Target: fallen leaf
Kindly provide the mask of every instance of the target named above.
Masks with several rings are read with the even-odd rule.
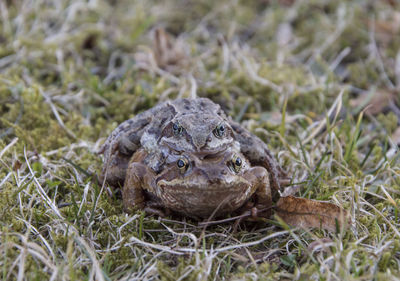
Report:
[[[392,12],[389,17],[380,18],[376,19],[368,19],[367,22],[370,29],[374,31],[374,36],[377,42],[379,42],[380,47],[388,48],[386,47],[395,39],[398,34],[400,30],[400,12],[396,11]]]
[[[334,204],[308,199],[291,196],[287,196],[285,197],[281,197],[277,203],[275,211],[278,216],[287,224],[294,227],[309,228],[323,228],[332,231],[336,231],[336,221],[340,227],[344,226],[349,223],[348,215],[346,211]]]
[[[22,165],[22,163],[18,160],[16,160],[13,165],[13,170],[16,171],[20,169]]]
[[[356,98],[350,100],[349,102],[352,107],[356,109],[357,112],[362,109],[366,107],[365,112],[366,114],[377,115],[380,113],[384,112],[386,108],[390,107],[390,104],[395,102],[395,94],[391,91],[381,90],[383,91],[378,91],[372,92],[368,94],[361,94]]]
[[[180,41],[175,39],[168,33],[163,29],[159,28],[155,30],[155,48],[154,52],[157,63],[161,68],[165,69],[169,66],[176,65],[180,65],[185,58],[185,54],[183,48]]]
[[[156,28],[153,33],[153,45],[151,49],[144,52],[140,51],[135,54],[135,59],[138,65],[142,66],[144,68],[149,68],[152,64],[152,60],[160,68],[168,72],[175,74],[179,74],[183,73],[187,71],[188,63],[187,47],[184,41],[180,38],[176,38],[172,35],[167,32],[162,28]]]

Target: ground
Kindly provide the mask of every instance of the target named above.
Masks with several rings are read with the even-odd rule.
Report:
[[[0,279],[5,280],[274,280],[400,280],[400,191],[398,145],[400,141],[398,98],[400,87],[400,4],[396,1],[304,1],[300,0],[216,1],[112,1],[0,0]],[[257,223],[242,224],[234,231],[233,222],[203,228],[190,219],[152,217],[140,212],[129,215],[123,212],[118,195],[108,196],[107,187],[96,184],[96,176],[101,169],[102,161],[97,151],[109,133],[121,122],[167,99],[192,96],[208,97],[220,104],[226,112],[268,143],[277,160],[292,177],[297,196],[332,202],[346,209],[351,216],[352,226],[332,233],[321,229],[305,230],[288,228],[276,217]]]

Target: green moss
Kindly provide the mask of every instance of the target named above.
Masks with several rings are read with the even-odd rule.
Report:
[[[194,259],[190,260],[182,258],[179,258],[177,261],[178,266],[174,267],[167,266],[164,262],[160,262],[157,264],[157,268],[159,272],[161,279],[161,280],[170,281],[175,280],[184,274],[186,275],[185,281],[186,280],[198,280],[199,275],[202,271],[202,269],[198,267],[193,267],[194,265]],[[187,274],[189,270],[190,270],[190,274]]]
[[[378,120],[383,126],[389,135],[390,135],[396,130],[398,122],[398,118],[395,113],[391,112],[390,111],[387,115],[381,114],[379,114],[377,118]]]
[[[360,88],[363,89],[368,89],[371,84],[376,84],[379,78],[379,72],[375,65],[371,62],[367,62],[361,61],[362,62],[357,62],[351,63],[347,66],[349,73],[350,77],[349,78],[355,86]]]

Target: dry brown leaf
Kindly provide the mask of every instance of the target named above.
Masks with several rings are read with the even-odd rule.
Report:
[[[368,19],[368,24],[370,28],[374,28],[375,32],[375,36],[379,38],[380,37],[385,36],[388,40],[394,40],[393,36],[397,35],[400,29],[400,12],[396,11],[392,11],[394,12],[389,15],[391,16],[383,19]],[[389,36],[393,37],[390,39]]]
[[[289,196],[281,197],[277,203],[276,208],[276,214],[286,223],[294,227],[309,228],[323,228],[332,231],[336,231],[336,220],[340,226],[344,226],[349,222],[347,212],[338,206],[331,203],[322,202],[314,200]]]
[[[166,32],[164,29],[159,28],[155,30],[155,35],[154,42],[155,44],[154,49],[155,47],[154,53],[156,61],[159,67],[163,69],[168,70],[167,68],[171,66],[180,65],[186,57],[181,42],[172,37],[172,35]]]
[[[186,72],[189,64],[187,52],[187,47],[184,41],[180,38],[176,38],[172,35],[167,32],[162,28],[156,28],[153,33],[153,39],[152,48],[144,51],[140,51],[135,53],[135,57],[136,63],[145,69],[149,68],[155,63],[157,67],[170,73],[175,74],[181,74]]]
[[[382,1],[385,2],[391,6],[394,7],[396,6],[396,0],[386,0]]]
[[[390,103],[395,101],[395,94],[390,91],[377,91],[370,94],[363,94],[355,98],[350,100],[350,105],[354,108],[361,109],[367,107],[365,111],[366,114],[377,115],[383,112],[385,108],[389,107]]]

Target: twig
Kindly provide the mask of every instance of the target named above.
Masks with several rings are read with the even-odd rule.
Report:
[[[133,236],[130,239],[131,242],[136,243],[140,245],[158,250],[172,254],[178,255],[182,255],[184,254],[183,252],[179,252],[171,249],[171,247],[164,246],[160,245],[153,244],[151,243],[145,242]]]
[[[239,220],[237,219],[242,219],[252,217],[252,213],[251,211],[247,211],[242,214],[237,216],[236,216],[220,220],[208,221],[204,222],[200,222],[199,221],[198,226],[203,227],[208,227],[206,226],[221,224],[229,222]],[[271,209],[273,207],[267,207],[269,208],[265,208],[257,210],[258,213],[262,213],[263,212]]]
[[[228,246],[219,248],[215,250],[214,251],[218,253],[230,250],[235,249],[246,247],[250,247],[256,245],[258,245],[268,240],[282,235],[288,234],[291,232],[286,230],[284,231],[276,232],[261,239],[255,241],[244,243],[240,243],[242,244]]]

